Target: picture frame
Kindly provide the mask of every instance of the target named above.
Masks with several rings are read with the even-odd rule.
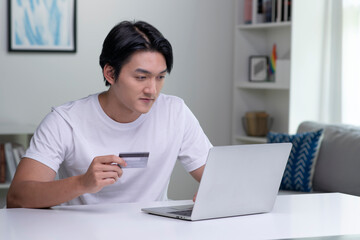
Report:
[[[8,0],[8,52],[63,52],[76,53],[76,0],[51,0],[53,1],[39,0],[36,1],[32,0]]]
[[[258,55],[260,56],[250,56],[249,59],[249,81],[254,82],[263,82],[268,81],[268,68],[269,60],[268,56]]]

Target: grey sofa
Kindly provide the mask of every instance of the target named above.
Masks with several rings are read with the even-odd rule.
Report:
[[[360,127],[341,124],[333,125],[307,121],[300,124],[297,131],[299,133],[324,129],[323,136],[318,154],[318,157],[315,166],[312,184],[314,192],[340,192],[360,196]]]

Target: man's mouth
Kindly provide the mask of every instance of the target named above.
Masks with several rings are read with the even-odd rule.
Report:
[[[154,98],[140,98],[140,100],[147,102],[153,101],[156,99]]]

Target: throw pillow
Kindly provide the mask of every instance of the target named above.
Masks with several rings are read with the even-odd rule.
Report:
[[[323,134],[323,129],[317,131],[311,132],[306,132],[298,134],[292,135],[280,133],[269,132],[267,136],[267,141],[271,143],[291,142],[293,145],[283,177],[281,182],[280,189],[285,190],[308,192],[312,192],[312,179],[318,151],[320,147],[322,132]]]

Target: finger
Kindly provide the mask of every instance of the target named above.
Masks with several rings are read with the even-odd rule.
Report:
[[[93,161],[96,162],[104,164],[110,164],[110,163],[119,161],[119,157],[115,155],[105,155],[103,156],[99,156],[95,157]]]
[[[127,165],[126,161],[122,158],[120,157],[118,157],[116,158],[117,162],[114,162],[120,165],[120,167],[126,167]]]
[[[109,178],[113,178],[115,181],[115,182],[117,181],[119,177],[118,173],[113,171],[108,171],[110,172],[102,172],[99,176],[99,177],[101,180],[105,180]]]
[[[102,180],[102,182],[103,186],[107,186],[115,183],[117,181],[113,178],[106,178]]]
[[[112,163],[110,164],[101,164],[103,165],[99,166],[99,170],[104,171],[115,171],[120,173],[121,171],[122,173],[122,170],[120,166],[118,166],[120,165],[116,163]]]
[[[115,155],[108,155],[104,156],[99,156],[93,159],[95,160],[92,161],[104,164],[108,164],[115,163],[119,164],[121,167],[125,167],[126,166],[126,162],[121,158]]]
[[[116,163],[110,164],[95,163],[92,167],[92,171],[94,171],[94,173],[98,173],[100,174],[103,172],[116,172],[119,178],[120,177],[121,177],[123,173],[122,168],[116,165]]]
[[[108,169],[103,171],[109,171],[116,172],[119,178],[120,177],[121,177],[123,173],[123,171],[121,167],[120,168],[117,164],[115,165],[111,165],[107,166],[111,168]]]

